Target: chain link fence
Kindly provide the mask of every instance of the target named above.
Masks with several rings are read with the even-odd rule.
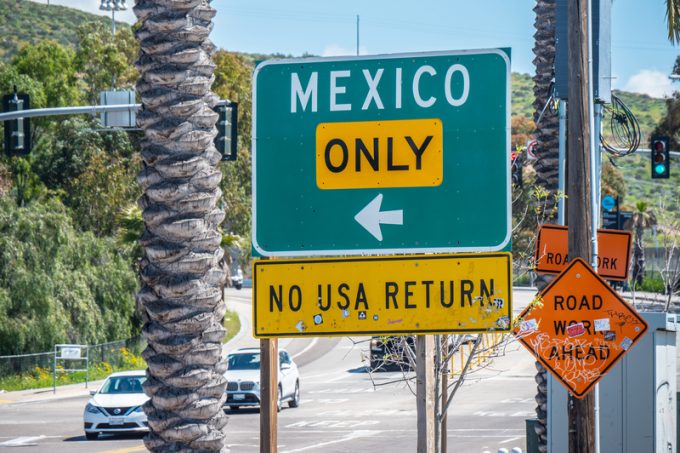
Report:
[[[90,367],[106,363],[114,369],[122,367],[129,362],[129,358],[131,354],[139,356],[146,346],[145,340],[141,336],[125,340],[121,340],[99,344],[87,346],[89,358],[89,363]],[[55,355],[54,351],[38,353],[4,356],[0,356],[0,378],[34,372],[37,369],[49,370],[53,371],[55,367]]]

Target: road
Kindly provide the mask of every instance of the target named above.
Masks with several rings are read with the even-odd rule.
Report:
[[[369,338],[342,338],[280,339],[280,347],[287,349],[300,367],[302,403],[298,409],[286,408],[279,413],[279,449],[280,453],[379,451],[386,448],[395,453],[416,451],[416,416],[415,399],[412,389],[414,375],[397,372],[366,373],[365,366]],[[534,416],[534,362],[530,354],[514,342],[501,348],[492,360],[469,374],[465,383],[457,393],[448,414],[448,451],[466,453],[481,453],[486,450],[495,452],[500,448],[525,447],[525,419]],[[82,411],[88,399],[86,392],[79,390],[74,396],[63,390],[65,398],[55,399],[48,394],[33,396],[34,402],[11,402],[0,396],[0,448],[20,447],[22,452],[58,451],[124,453],[144,451],[141,436],[113,437],[105,436],[96,441],[85,441],[82,430]],[[257,409],[248,410],[228,411],[230,420],[227,429],[229,447],[233,453],[259,452],[259,414]],[[250,290],[228,290],[228,304],[241,315],[247,330],[230,342],[226,349],[259,345],[250,335]],[[516,311],[527,303],[531,293],[519,290],[514,297]]]

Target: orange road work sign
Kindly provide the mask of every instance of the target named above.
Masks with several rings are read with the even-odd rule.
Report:
[[[627,280],[631,253],[631,233],[626,231],[598,229],[598,274],[603,278],[611,280]],[[539,273],[558,274],[569,264],[568,253],[568,227],[562,226],[545,224],[540,227],[537,240],[535,259],[535,271]]]
[[[539,295],[541,302],[529,306],[522,312],[513,333],[536,358],[577,398],[583,398],[590,390],[642,336],[648,328],[646,321],[603,280],[584,260],[577,258],[571,262],[563,272]]]

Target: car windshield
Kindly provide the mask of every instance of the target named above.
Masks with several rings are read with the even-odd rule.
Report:
[[[144,376],[119,376],[115,377],[110,377],[103,385],[99,392],[101,394],[120,394],[143,393],[142,385],[147,378]]]
[[[228,370],[256,370],[260,368],[260,353],[239,353],[237,354],[230,354],[228,357]]]

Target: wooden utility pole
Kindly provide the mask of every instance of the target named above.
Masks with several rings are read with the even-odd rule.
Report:
[[[588,0],[571,0],[568,4],[568,95],[569,103],[567,157],[567,220],[569,239],[568,253],[570,260],[580,257],[589,263],[591,259],[590,238],[591,213],[590,204],[590,133],[590,106],[588,67],[589,60],[588,11]],[[569,394],[568,411],[569,453],[594,453],[594,396],[592,392],[579,400]]]
[[[434,390],[435,369],[434,362],[434,335],[416,335],[416,386],[417,408],[417,453],[434,453],[435,449],[435,435]]]
[[[274,338],[272,339],[260,339],[260,346],[261,351],[260,382],[261,400],[260,409],[260,453],[277,453],[277,412],[278,390],[278,340]]]

